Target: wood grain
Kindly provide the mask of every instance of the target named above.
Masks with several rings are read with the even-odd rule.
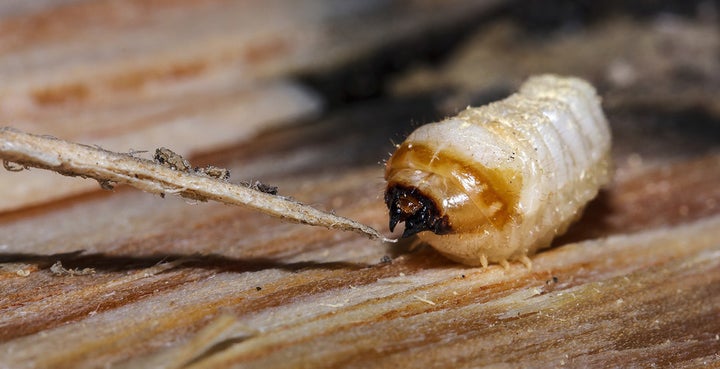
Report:
[[[116,2],[111,0],[98,1],[42,2],[33,7],[9,6],[0,18],[0,121],[26,132],[51,135],[67,140],[93,143],[114,151],[149,150],[172,144],[172,149],[183,155],[215,151],[248,139],[264,129],[296,123],[320,112],[322,103],[314,92],[289,80],[300,73],[310,73],[342,65],[392,44],[482,13],[503,1],[499,0],[471,1],[457,0],[439,7],[432,1],[410,1],[401,7],[391,3],[340,3],[324,0],[244,2],[221,0],[198,1],[178,0]],[[54,177],[26,173],[23,177],[2,181],[0,189],[0,211],[7,211],[85,193],[92,187]],[[366,28],[364,32],[354,31],[359,24]]]
[[[549,249],[534,256],[532,270],[514,262],[507,271],[498,266],[469,268],[446,260],[430,248],[406,242],[391,247],[356,235],[285,223],[242,208],[154,196],[123,187],[103,193],[91,179],[92,191],[0,213],[0,367],[6,368],[353,367],[569,367],[573,368],[638,367],[694,368],[720,366],[720,162],[716,109],[711,107],[714,97],[703,95],[684,107],[663,105],[660,97],[652,104],[621,103],[607,109],[614,137],[613,157],[616,168],[614,180],[587,209],[584,217]],[[248,141],[204,148],[189,158],[198,165],[211,164],[231,168],[233,181],[258,179],[279,187],[279,193],[386,231],[387,211],[382,202],[382,161],[414,126],[444,117],[451,103],[497,93],[496,86],[476,86],[444,92],[397,94],[332,110],[321,119],[306,119],[304,124],[277,126]],[[17,16],[37,15],[39,40],[52,45],[53,16],[21,8]],[[84,110],[67,102],[54,107],[27,105],[13,114],[49,116],[52,109],[68,109],[64,120]],[[88,9],[110,7],[109,2],[66,1],[68,14],[80,16]],[[65,268],[93,268],[96,273],[76,276],[54,274],[51,267],[59,260]],[[158,1],[147,9],[187,9],[204,4]],[[11,95],[28,97],[20,76],[13,76]],[[126,130],[89,128],[108,139]],[[107,88],[112,68],[99,75],[99,91]],[[100,95],[93,96],[85,107],[102,106]],[[18,175],[2,171],[0,186]],[[517,70],[504,76],[510,81],[524,78]],[[501,43],[494,45],[496,56],[511,46]],[[209,107],[202,102],[196,109],[200,115]],[[190,114],[179,104],[178,118]],[[20,21],[5,23],[5,27],[21,27]],[[539,41],[528,39],[525,45],[532,49]]]
[[[500,267],[468,268],[449,262],[428,248],[389,247],[352,236],[286,224],[240,209],[210,204],[190,204],[128,191],[73,202],[73,206],[24,217],[17,214],[3,225],[3,329],[5,342],[0,347],[9,366],[22,363],[37,367],[88,367],[123,362],[134,367],[168,364],[200,329],[225,313],[234,316],[233,325],[224,335],[211,337],[202,350],[188,354],[198,367],[273,366],[307,367],[424,365],[429,366],[474,366],[505,362],[525,366],[601,366],[609,362],[647,364],[649,355],[662,366],[693,365],[716,361],[719,303],[714,289],[720,257],[717,209],[720,160],[716,155],[668,165],[615,183],[571,232],[572,239],[534,258],[532,271],[514,263],[507,272]],[[379,198],[381,167],[347,166],[345,171],[323,172],[307,177],[275,175],[282,191],[304,201],[334,208],[339,213],[381,228],[386,221],[385,210]],[[647,179],[684,178],[665,186],[664,198],[652,208],[639,205],[654,192],[633,190]],[[93,267],[97,274],[79,277],[54,277],[47,268],[58,259],[69,268]],[[310,137],[338,134],[324,124],[298,129]],[[388,145],[381,140],[358,134],[368,126],[357,123],[354,133],[362,144]],[[285,149],[296,155],[305,147],[289,141]],[[683,217],[677,209],[692,203],[706,203],[705,207],[689,206]],[[392,264],[379,262],[385,254],[393,256]],[[16,273],[19,267],[31,272],[23,278]],[[321,165],[311,157],[307,168]],[[29,231],[43,223],[43,233]],[[330,142],[316,149],[334,148]],[[259,161],[268,158],[258,149]]]

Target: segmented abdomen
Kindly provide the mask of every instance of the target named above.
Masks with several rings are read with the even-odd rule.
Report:
[[[414,233],[451,258],[465,263],[477,265],[520,258],[549,245],[553,237],[564,232],[569,224],[578,217],[584,206],[609,179],[610,132],[594,88],[580,79],[544,75],[531,78],[522,86],[519,92],[501,101],[477,108],[469,108],[457,115],[440,122],[422,126],[412,133],[387,162],[386,177],[388,184],[386,200],[390,209],[391,229],[398,222],[406,221],[406,235]]]

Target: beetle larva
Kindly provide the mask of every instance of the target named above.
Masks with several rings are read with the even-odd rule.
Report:
[[[610,178],[610,132],[594,88],[582,79],[543,75],[531,78],[523,84],[519,92],[503,100],[477,108],[468,108],[456,116],[417,128],[387,161],[385,175],[387,182],[385,201],[390,211],[390,230],[400,222],[405,222],[404,238],[416,234],[420,238],[451,259],[470,265],[487,265],[489,261],[507,265],[507,260],[520,260],[529,265],[527,256],[549,245],[554,237],[565,232],[570,223],[578,218],[586,204]]]

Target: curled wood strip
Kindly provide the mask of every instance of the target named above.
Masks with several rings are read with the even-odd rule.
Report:
[[[28,134],[9,127],[0,128],[0,157],[6,165],[15,168],[21,166],[51,170],[64,175],[96,179],[104,189],[112,188],[113,184],[126,184],[147,192],[159,194],[175,194],[185,198],[203,201],[212,200],[228,204],[244,206],[287,221],[360,233],[372,239],[381,239],[388,241],[377,230],[353,220],[335,215],[292,200],[288,198],[264,192],[245,186],[233,184],[226,181],[190,171],[177,170],[146,159],[138,158],[129,154],[112,152],[98,147],[69,142],[52,137]]]

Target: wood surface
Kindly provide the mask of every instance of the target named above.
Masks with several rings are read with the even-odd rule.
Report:
[[[613,131],[614,180],[587,208],[584,217],[549,249],[534,256],[532,270],[514,262],[508,267],[471,268],[448,261],[430,248],[407,240],[393,246],[351,233],[287,223],[244,208],[158,196],[123,187],[104,192],[94,180],[71,179],[81,190],[43,195],[65,185],[57,174],[32,169],[33,175],[50,178],[42,187],[28,187],[27,202],[17,202],[0,213],[0,368],[81,368],[380,367],[493,368],[720,367],[720,119],[715,92],[720,90],[714,48],[720,48],[712,23],[695,13],[678,15],[679,24],[699,29],[695,58],[662,58],[666,69],[652,68],[657,58],[634,57],[632,45],[612,49],[641,74],[629,84],[615,83],[608,58],[580,59],[583,69],[564,58],[549,58],[538,50],[560,39],[574,39],[571,46],[602,39],[613,24],[675,41],[687,33],[656,26],[669,18],[657,14],[644,18],[603,18],[574,27],[534,30],[512,7],[502,7],[488,20],[488,4],[458,2],[438,23],[416,21],[406,35],[418,35],[430,29],[451,29],[474,8],[476,31],[441,63],[409,68],[393,76],[382,98],[320,107],[333,99],[314,87],[288,80],[291,68],[279,69],[243,87],[254,93],[274,85],[302,92],[288,103],[298,108],[278,113],[272,127],[260,125],[222,143],[174,138],[161,144],[147,141],[117,150],[197,145],[186,153],[193,164],[229,167],[232,182],[258,180],[277,187],[281,194],[369,225],[388,235],[381,163],[412,128],[511,90],[530,71],[522,66],[542,65],[550,73],[562,68],[591,80],[609,101],[605,108]],[[131,124],[104,130],[112,100],[120,101],[121,116],[133,116],[132,101],[146,101],[128,90],[78,103],[63,102],[51,108],[24,100],[31,89],[56,80],[41,73],[25,79],[14,74],[3,95],[3,123],[62,137],[61,125],[51,125],[78,116],[80,127],[67,123],[68,139],[111,145],[115,137],[130,135],[140,126]],[[31,34],[32,20],[43,19],[49,28],[39,28],[37,47],[54,45],[54,14],[78,16],[96,8],[106,12],[113,2],[45,1],[41,10],[19,7],[0,16],[13,35]],[[491,64],[459,62],[480,40],[494,39],[495,55],[538,57],[538,65],[529,60]],[[219,88],[192,77],[204,89],[177,90],[182,84],[168,84],[163,96],[178,107],[173,116],[188,117],[187,101]],[[157,1],[139,19],[147,24],[158,24],[153,12],[175,9],[178,20],[203,2]],[[86,82],[92,91],[108,91],[108,81],[127,55],[116,54]],[[19,173],[1,171],[2,193],[25,187]],[[270,113],[284,106],[276,96],[267,103],[260,91],[253,99]],[[432,0],[393,3],[394,7],[434,9]],[[518,33],[508,40],[492,29],[498,24],[513,24]],[[0,76],[17,52],[5,48],[0,60]],[[463,72],[469,82],[483,76],[503,76],[490,83],[456,82]],[[326,48],[309,47],[307,53],[321,60]],[[197,134],[223,136],[205,126],[197,124]],[[201,117],[211,108],[202,101],[192,109]],[[318,66],[319,75],[336,74],[336,67]],[[362,12],[382,25],[389,19]],[[164,121],[148,114],[148,126]],[[110,28],[114,38],[129,30]],[[374,47],[368,46],[351,55],[367,54]],[[7,101],[26,101],[8,109]],[[307,12],[325,10],[322,2]],[[687,82],[699,77],[702,88]],[[222,62],[206,70],[224,70]],[[93,119],[81,119],[85,107]],[[0,199],[2,207],[15,197]],[[647,99],[625,99],[640,94]]]

